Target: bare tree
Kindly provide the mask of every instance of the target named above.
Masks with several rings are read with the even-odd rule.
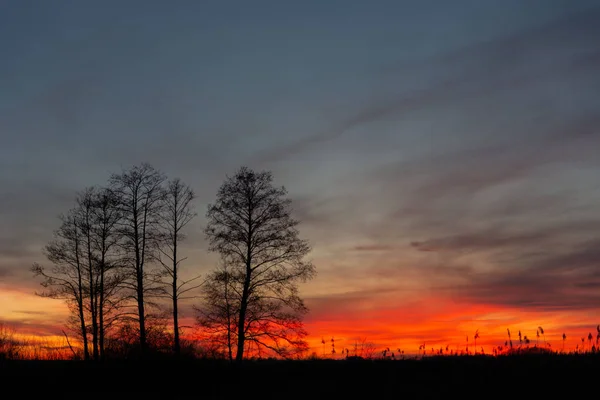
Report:
[[[84,304],[86,294],[85,269],[83,243],[80,224],[74,209],[66,215],[60,215],[61,225],[54,233],[54,238],[44,249],[44,254],[51,263],[53,267],[47,268],[35,262],[31,269],[35,276],[41,276],[44,280],[40,283],[45,290],[36,294],[45,297],[65,300],[78,323],[79,332],[78,333],[82,340],[84,356],[85,361],[90,359],[88,346],[87,329]]]
[[[76,206],[74,210],[76,220],[80,228],[82,247],[82,264],[84,268],[84,281],[86,282],[85,289],[87,299],[83,304],[89,314],[89,319],[91,324],[92,348],[92,356],[94,360],[99,360],[98,337],[99,332],[98,321],[98,300],[96,280],[96,272],[97,262],[93,248],[93,213],[95,198],[95,192],[94,188],[87,188],[78,195],[76,201]]]
[[[234,272],[223,262],[220,268],[214,271],[208,276],[202,293],[203,303],[202,307],[194,307],[199,314],[197,320],[202,333],[212,345],[225,352],[229,360],[233,362],[233,353],[237,343],[237,330],[239,313],[240,297],[235,284],[235,280],[232,276]]]
[[[209,250],[218,252],[230,268],[227,287],[239,296],[234,307],[237,311],[237,329],[236,362],[244,358],[244,346],[247,339],[258,347],[271,350],[282,356],[288,355],[295,349],[302,349],[307,345],[303,339],[306,335],[301,319],[307,309],[298,294],[297,282],[309,280],[317,273],[312,263],[303,260],[310,250],[308,242],[299,238],[298,221],[290,216],[291,200],[285,198],[287,192],[285,188],[272,186],[272,173],[265,171],[257,173],[246,167],[241,167],[232,178],[228,176],[218,191],[216,202],[208,206],[207,217],[208,221],[205,232],[210,244]]]
[[[117,230],[121,215],[118,205],[118,198],[109,188],[103,188],[95,191],[93,199],[92,222],[93,246],[97,254],[96,283],[97,304],[98,304],[99,345],[100,357],[104,359],[106,331],[118,320],[124,299],[120,294],[120,287],[123,277],[118,268],[120,264],[118,249],[120,236]]]
[[[180,279],[180,263],[187,258],[181,258],[179,251],[179,243],[186,238],[182,229],[197,215],[193,210],[192,201],[195,197],[194,192],[178,178],[169,181],[164,204],[164,211],[161,221],[164,233],[164,240],[160,248],[159,260],[169,278],[167,296],[171,300],[173,321],[174,339],[174,351],[176,355],[180,353],[179,323],[178,319],[179,315],[178,301],[183,295],[200,286],[201,285],[189,286],[189,284],[197,280],[199,276],[184,281]]]
[[[160,217],[163,210],[165,191],[162,185],[166,179],[163,174],[155,169],[150,165],[145,163],[109,177],[112,192],[116,195],[121,216],[119,224],[119,231],[122,239],[120,243],[123,253],[123,264],[127,279],[124,283],[124,287],[130,289],[137,306],[137,320],[139,324],[139,339],[140,349],[143,355],[147,347],[146,332],[146,307],[148,302],[147,297],[158,293],[160,289],[158,283],[159,279],[151,267],[152,263],[156,260],[157,252],[161,237],[160,226]]]
[[[114,250],[119,239],[115,229],[119,214],[115,206],[114,197],[108,189],[90,187],[85,189],[77,195],[74,208],[70,211],[67,217],[62,217],[62,225],[56,233],[55,238],[45,249],[45,253],[54,266],[50,271],[36,263],[33,268],[34,273],[45,278],[42,285],[50,289],[42,294],[47,297],[62,298],[67,300],[77,317],[68,319],[67,324],[71,329],[78,325],[76,331],[84,343],[84,357],[88,349],[88,342],[92,347],[92,358],[97,361],[103,354],[104,331],[113,321],[117,309],[121,302],[117,294],[118,274],[113,272],[117,260]]]

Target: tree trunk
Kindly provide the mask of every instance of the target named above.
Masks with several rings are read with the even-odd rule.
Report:
[[[145,353],[147,345],[146,340],[145,317],[144,302],[143,279],[143,274],[138,270],[137,283],[137,297],[138,307],[139,329],[140,349],[142,356]]]
[[[82,336],[84,356],[84,360],[88,361],[90,357],[89,354],[86,327],[84,314],[83,309],[83,304],[82,300],[79,300],[78,304],[79,312],[79,317],[81,325],[80,327]],[[80,295],[82,294],[80,288]],[[82,299],[81,296],[80,299]]]
[[[177,278],[176,269],[174,269],[173,280],[173,312],[174,334],[174,351],[176,355],[180,355],[180,339],[179,334],[178,315],[177,282]]]
[[[240,309],[238,325],[238,336],[237,345],[236,362],[242,362],[244,353],[245,333],[245,319],[246,315],[249,280],[247,279],[244,285]]]
[[[177,202],[175,202],[175,211],[173,223],[174,223],[173,250],[173,280],[172,285],[173,307],[174,338],[174,351],[176,355],[180,355],[180,340],[179,336],[178,313],[178,300],[177,277],[177,270],[178,266],[177,257],[177,246],[178,238],[177,231],[178,227],[177,210]]]
[[[226,305],[227,330],[227,338],[228,354],[230,363],[234,362],[233,361],[232,342],[231,332],[232,334],[231,313],[231,307],[229,301],[229,276],[227,276],[226,281],[225,290],[224,290]]]
[[[75,253],[78,276],[78,308],[82,338],[84,354],[84,360],[89,360],[89,353],[87,337],[87,331],[85,321],[84,311],[83,304],[83,281],[82,276],[81,265],[79,255],[79,242],[76,238],[75,245]]]
[[[250,264],[250,260],[248,257],[246,268],[246,275],[245,279],[240,307],[239,319],[238,324],[238,336],[237,347],[236,362],[242,362],[244,354],[245,334],[245,326],[246,314],[248,302],[250,281],[251,271]],[[250,252],[248,249],[248,253]]]
[[[144,295],[143,284],[144,286],[143,264],[144,238],[140,238],[140,234],[138,226],[139,217],[136,208],[133,212],[134,230],[134,237],[136,280],[137,285],[136,289],[138,312],[140,351],[142,356],[144,355],[146,348],[145,312],[144,307]],[[142,229],[142,235],[146,234]],[[142,244],[140,247],[140,240],[142,240]]]
[[[104,294],[104,276],[105,272],[104,259],[104,255],[101,263],[99,291],[99,304],[100,302],[99,311],[99,351],[100,359],[103,360],[105,355],[104,352],[104,305],[105,301]]]
[[[93,310],[92,315],[92,331],[93,359],[97,361],[99,359],[98,338],[98,327],[97,312]],[[97,308],[96,302],[97,301],[93,300],[93,308]]]
[[[93,275],[91,271],[92,267],[93,266],[89,265],[90,272],[89,275],[90,283],[89,287],[90,295],[90,308],[92,328],[92,342],[93,360],[99,360],[98,343],[98,330],[97,311],[96,296],[95,292],[93,279]]]
[[[91,244],[91,240],[90,204],[86,200],[85,207],[85,231],[87,243],[88,278],[89,280],[89,303],[92,327],[92,340],[93,358],[96,362],[99,358],[98,347],[98,332],[97,309],[97,302],[93,270],[94,270],[92,251]]]
[[[245,333],[245,324],[251,278],[252,268],[251,270],[252,260],[252,244],[253,224],[252,217],[253,207],[252,196],[248,193],[248,216],[247,223],[246,252],[246,275],[245,277],[240,308],[238,324],[238,342],[236,358],[236,362],[242,362],[244,355]]]

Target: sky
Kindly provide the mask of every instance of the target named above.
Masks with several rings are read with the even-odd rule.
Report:
[[[61,302],[37,297],[40,286],[28,270],[33,262],[45,263],[42,250],[59,224],[58,215],[71,207],[76,192],[88,186],[105,184],[110,174],[146,161],[172,177],[180,177],[196,191],[198,217],[189,225],[185,267],[189,274],[206,273],[216,266],[216,255],[208,253],[203,231],[206,206],[214,200],[219,185],[242,165],[273,172],[275,184],[287,187],[302,237],[310,241],[318,277],[300,287],[310,311],[305,321],[313,351],[328,353],[332,336],[339,351],[361,341],[414,353],[420,345],[459,348],[479,329],[479,343],[487,348],[504,343],[507,328],[534,337],[537,326],[544,326],[548,342],[560,347],[564,331],[572,348],[600,322],[600,35],[600,0],[306,1],[58,1],[0,0],[0,320],[33,335],[58,335],[68,311]],[[184,318],[194,323],[190,304],[183,308]]]

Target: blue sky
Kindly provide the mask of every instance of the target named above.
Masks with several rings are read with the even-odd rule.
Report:
[[[181,177],[195,189],[200,216],[189,229],[189,268],[207,272],[215,259],[206,253],[202,233],[204,211],[225,176],[243,165],[273,171],[277,183],[288,187],[304,236],[311,241],[319,277],[303,289],[318,312],[334,295],[354,299],[357,293],[378,294],[390,289],[399,300],[434,289],[469,302],[541,309],[600,307],[600,206],[600,129],[600,1],[539,0],[375,1],[0,1],[0,220],[0,288],[31,293],[37,285],[27,270],[33,261],[44,262],[41,249],[58,225],[57,215],[71,206],[75,192],[86,186],[105,183],[110,173],[146,161],[170,175]],[[528,297],[534,290],[543,297],[535,303]]]

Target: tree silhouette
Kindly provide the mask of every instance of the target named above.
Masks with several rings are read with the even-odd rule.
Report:
[[[119,223],[119,231],[122,237],[120,244],[124,253],[123,266],[127,278],[123,286],[131,291],[131,298],[135,300],[137,307],[136,319],[139,325],[139,338],[140,350],[143,355],[147,346],[145,325],[147,316],[146,312],[147,298],[159,293],[161,289],[156,271],[149,268],[156,258],[161,236],[160,223],[164,205],[165,191],[163,187],[165,176],[146,163],[110,176],[111,188],[118,198],[118,207],[122,217]]]
[[[95,197],[93,188],[88,188],[78,195],[76,202],[75,216],[79,221],[79,225],[82,238],[83,249],[82,253],[82,257],[87,283],[85,290],[88,298],[85,303],[90,316],[92,339],[92,355],[94,360],[99,360],[99,349],[98,345],[99,327],[98,319],[99,313],[99,301],[97,279],[98,264],[96,254],[93,249],[93,241],[95,240],[93,231],[94,221],[93,213]]]
[[[106,333],[120,317],[120,311],[124,301],[120,291],[120,284],[122,280],[122,275],[119,271],[120,261],[120,256],[117,251],[120,238],[117,229],[121,216],[118,207],[117,198],[111,190],[106,188],[96,189],[93,196],[94,205],[92,211],[93,223],[92,230],[94,238],[93,242],[97,255],[96,291],[98,308],[99,344],[100,358],[104,358]]]
[[[194,307],[199,314],[197,319],[198,323],[202,330],[209,338],[212,344],[225,349],[228,360],[233,361],[233,352],[237,342],[237,331],[239,311],[239,295],[236,288],[235,281],[232,277],[231,268],[223,261],[220,267],[209,275],[205,280],[202,293],[203,303],[201,307]]]
[[[68,306],[78,324],[79,335],[82,339],[84,360],[90,359],[88,344],[87,327],[84,304],[86,296],[86,277],[83,253],[83,243],[81,223],[76,214],[75,210],[71,210],[67,215],[60,215],[61,225],[54,233],[54,239],[44,247],[43,251],[47,259],[52,263],[52,267],[47,268],[35,262],[31,269],[35,276],[43,277],[41,284],[45,291],[35,293],[39,296],[64,300]]]
[[[180,263],[186,259],[180,257],[178,245],[185,237],[183,229],[196,215],[192,208],[192,200],[196,197],[189,186],[185,185],[179,178],[169,181],[164,202],[164,210],[161,216],[161,223],[164,233],[162,244],[159,248],[159,260],[169,278],[167,294],[172,303],[172,308],[174,339],[174,354],[180,354],[179,321],[178,300],[186,293],[200,286],[185,287],[187,284],[199,278],[199,276],[187,281],[183,281],[179,279]]]
[[[77,195],[75,206],[66,216],[61,217],[62,224],[55,234],[55,239],[46,246],[44,251],[48,260],[55,265],[49,270],[36,263],[32,268],[35,275],[44,277],[42,284],[47,289],[42,296],[67,300],[78,321],[76,332],[82,339],[85,359],[89,358],[88,349],[88,334],[91,334],[92,357],[95,361],[103,357],[105,332],[115,321],[122,303],[118,288],[121,279],[115,268],[118,262],[118,256],[114,251],[119,238],[115,229],[116,224],[120,217],[114,206],[114,197],[109,190],[91,187],[85,189]]]
[[[218,190],[216,202],[208,207],[206,216],[208,221],[205,232],[210,244],[209,250],[219,253],[231,268],[228,278],[237,303],[234,307],[237,311],[237,335],[236,362],[244,359],[244,346],[246,341],[250,341],[261,347],[272,350],[280,355],[288,355],[290,350],[306,348],[306,342],[302,339],[306,336],[301,319],[307,309],[298,294],[297,282],[307,280],[315,276],[315,267],[302,259],[311,251],[308,243],[300,239],[297,228],[298,222],[290,216],[291,201],[285,197],[287,193],[284,187],[273,187],[271,172],[257,172],[242,166],[233,177],[228,177]]]

